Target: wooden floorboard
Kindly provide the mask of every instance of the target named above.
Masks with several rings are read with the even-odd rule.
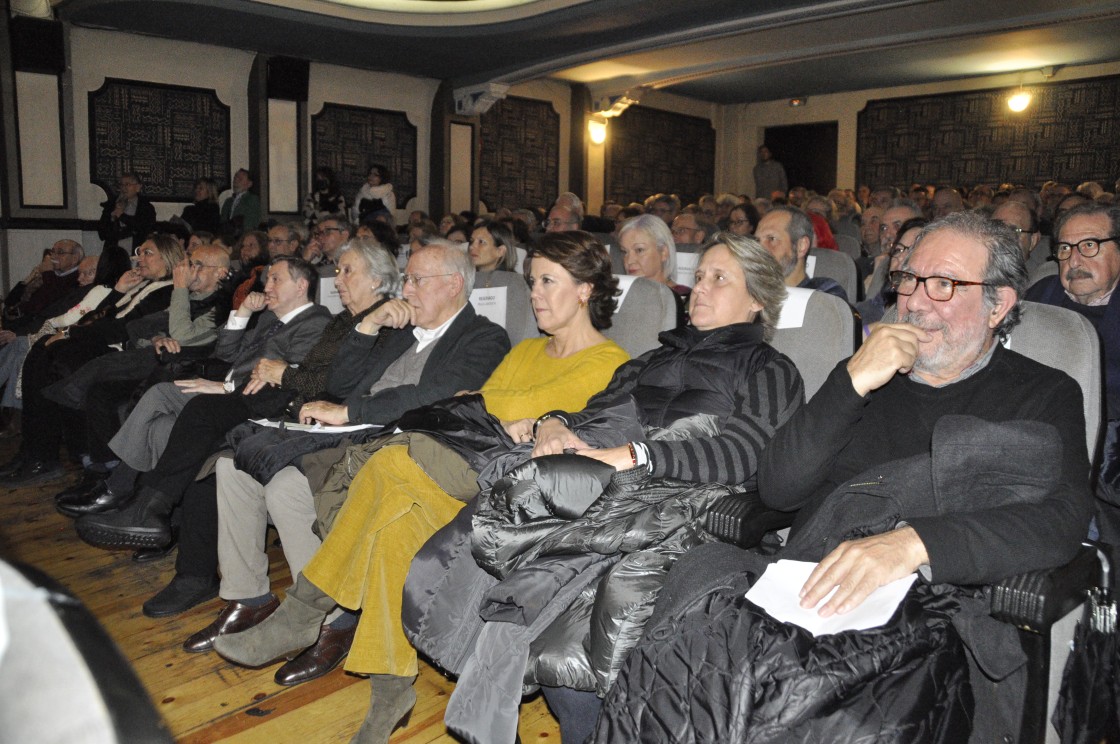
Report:
[[[140,605],[169,581],[174,572],[174,555],[146,565],[132,563],[129,553],[103,551],[88,546],[76,537],[70,520],[53,510],[53,494],[78,480],[75,470],[62,482],[38,488],[0,490],[0,558],[25,563],[44,571],[79,597],[110,634],[134,668],[177,741],[186,744],[207,744],[214,742],[293,744],[348,741],[360,724],[369,702],[368,682],[338,669],[322,679],[287,689],[272,682],[276,666],[260,670],[243,669],[229,664],[213,653],[191,654],[181,651],[182,640],[211,621],[223,605],[216,599],[174,618],[152,619],[142,615]],[[443,714],[454,684],[423,662],[417,686],[418,702],[406,727],[397,731],[391,741],[417,744],[458,741],[443,726]],[[559,741],[558,727],[540,696],[522,705],[520,735],[523,742]],[[279,548],[270,548],[273,587],[281,590],[292,581]],[[14,454],[12,441],[0,442],[0,462]]]

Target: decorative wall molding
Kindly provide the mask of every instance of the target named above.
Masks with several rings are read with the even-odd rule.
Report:
[[[333,169],[349,205],[365,181],[370,166],[375,163],[384,165],[389,171],[399,207],[403,208],[417,193],[417,127],[410,122],[404,112],[375,109],[341,104],[325,103],[321,111],[311,117],[312,126],[311,141],[312,169],[325,166]]]
[[[1008,88],[872,101],[858,115],[857,156],[857,182],[870,185],[923,183],[963,185],[1014,183],[1037,187],[1050,178],[1075,185],[1086,180],[1098,180],[1109,189],[1120,171],[1120,76],[1105,77],[1029,86],[1033,99],[1025,113],[1012,113],[1007,106]]]
[[[139,173],[144,183],[143,193],[152,201],[193,202],[193,185],[201,177],[215,178],[220,188],[227,188],[231,177],[230,128],[230,107],[221,102],[215,90],[111,78],[107,78],[101,87],[88,94],[90,180],[108,193],[115,193],[118,178],[122,172],[133,171]]]
[[[560,118],[551,101],[506,96],[480,117],[479,198],[492,210],[502,207],[514,208],[551,205],[559,191]]]
[[[610,120],[607,133],[606,182],[606,198],[625,204],[634,201],[641,201],[655,193],[676,193],[684,204],[695,202],[702,194],[714,191],[715,173],[715,131],[710,120],[641,106],[632,106],[619,116]]]

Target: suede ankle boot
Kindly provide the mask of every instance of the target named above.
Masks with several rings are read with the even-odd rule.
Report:
[[[414,685],[416,677],[404,677],[389,675],[372,675],[370,679],[371,687],[371,701],[369,710],[359,730],[351,740],[349,744],[387,744],[392,733],[399,726],[404,724],[416,703],[416,695]]]
[[[214,650],[228,660],[240,665],[250,667],[261,667],[283,658],[291,659],[301,651],[316,642],[324,618],[335,606],[335,602],[300,574],[289,590],[285,599],[274,613],[258,625],[243,632],[219,636],[214,642]]]

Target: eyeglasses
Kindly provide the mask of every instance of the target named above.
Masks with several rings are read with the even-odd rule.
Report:
[[[1052,248],[1052,256],[1059,261],[1064,261],[1070,258],[1075,247],[1080,255],[1086,258],[1095,257],[1100,251],[1102,243],[1120,241],[1120,236],[1113,236],[1104,238],[1087,238],[1074,243],[1058,242]]]
[[[204,264],[198,261],[191,261],[190,264],[191,267],[197,269],[209,268],[212,269],[224,269],[227,268],[222,266],[216,265],[210,265]]]
[[[313,237],[317,237],[318,238],[323,237],[324,234],[330,232],[338,232],[340,233],[344,231],[342,228],[336,227],[326,227],[317,229],[312,233]]]
[[[49,253],[54,256],[63,256],[74,255],[78,252],[74,250],[61,250],[52,248]]]
[[[137,247],[134,251],[134,255],[138,257],[141,256],[147,256],[149,257],[158,255],[158,251],[152,248],[144,249]]]
[[[441,277],[452,276],[454,272],[450,273],[432,275],[402,274],[402,281],[405,286],[411,285],[415,287],[419,288],[424,280],[432,278]]]
[[[691,234],[699,231],[699,228],[681,226],[679,227],[673,227],[670,231],[674,238],[680,235]]]
[[[954,295],[957,286],[995,286],[990,283],[960,280],[939,276],[920,276],[908,271],[893,271],[889,276],[892,285],[899,295],[910,296],[915,292],[919,283],[924,284],[927,296],[934,301],[942,302],[949,301]]]
[[[904,254],[911,250],[914,246],[910,245],[910,246],[904,244],[898,243],[888,252],[889,258],[894,258]]]
[[[270,245],[284,244],[287,243],[294,242],[293,240],[282,238],[269,238],[268,243]]]

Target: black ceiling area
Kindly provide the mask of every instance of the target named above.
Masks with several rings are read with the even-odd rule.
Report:
[[[538,0],[505,11],[400,13],[316,0],[61,0],[53,3],[59,18],[76,25],[153,35],[379,71],[395,72],[449,81],[455,87],[487,83],[517,83],[549,77],[588,85],[594,93],[606,95],[640,87],[663,90],[710,103],[728,104],[1018,72],[1034,74],[1026,83],[1041,82],[1038,70],[1120,60],[1120,1],[993,0],[836,0],[827,3],[798,0]],[[427,6],[454,7],[455,3],[427,1]]]

